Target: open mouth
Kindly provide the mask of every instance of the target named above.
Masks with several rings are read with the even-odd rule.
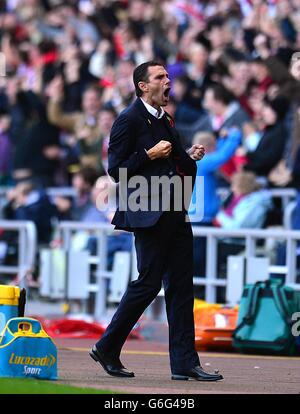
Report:
[[[167,99],[169,99],[170,92],[171,88],[169,86],[168,89],[167,87],[163,93],[164,97]]]

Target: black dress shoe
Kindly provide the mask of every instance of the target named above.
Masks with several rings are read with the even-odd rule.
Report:
[[[121,363],[119,359],[114,359],[107,356],[101,351],[94,346],[93,347],[89,353],[92,358],[97,362],[99,362],[104,369],[109,375],[117,377],[122,377],[127,378],[134,377],[134,373],[133,372],[129,372]]]
[[[211,374],[204,371],[201,366],[197,366],[193,368],[191,368],[191,369],[181,373],[175,374],[172,375],[172,380],[187,380],[192,379],[200,381],[218,381],[223,379],[223,376],[219,374]]]

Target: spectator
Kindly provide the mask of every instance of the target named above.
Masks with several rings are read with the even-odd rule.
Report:
[[[267,64],[264,61],[261,57],[257,57],[255,58],[254,58],[250,65],[252,75],[253,79],[257,82],[258,88],[260,90],[264,93],[266,93],[268,89],[273,82],[273,81],[270,75]]]
[[[3,112],[7,111],[9,114],[11,119],[9,132],[10,140],[13,146],[17,145],[18,142],[22,139],[22,135],[24,131],[26,119],[25,109],[22,100],[22,96],[24,96],[24,92],[22,93],[20,89],[20,80],[16,77],[9,74],[5,79],[5,88],[0,92],[1,100],[1,107]]]
[[[211,50],[209,41],[202,33],[191,39],[182,39],[181,47],[183,56],[186,57],[185,61],[172,64],[168,67],[170,76],[174,83],[172,90],[173,96],[177,102],[177,110],[175,116],[175,121],[185,124],[192,124],[198,120],[204,113],[202,104],[204,93],[207,88],[212,82],[212,78],[214,70],[212,65],[209,62],[209,54]]]
[[[217,65],[223,64],[224,69],[223,69],[225,73],[221,76],[221,81],[224,86],[233,94],[243,109],[252,117],[252,112],[249,106],[248,98],[248,93],[247,89],[249,84],[253,80],[251,76],[251,70],[249,62],[245,54],[238,51],[234,49],[227,48],[224,53],[220,58],[217,63]]]
[[[286,129],[283,121],[288,109],[288,103],[285,98],[278,96],[273,100],[265,99],[263,104],[261,116],[265,126],[262,136],[255,150],[246,152],[239,152],[239,155],[246,155],[248,160],[243,168],[248,171],[252,171],[258,175],[267,177],[268,175],[278,162],[282,158],[286,142]]]
[[[202,161],[197,163],[197,177],[203,177],[204,201],[204,216],[198,219],[191,210],[190,212],[191,219],[195,224],[200,222],[203,224],[211,225],[220,207],[220,200],[217,194],[217,182],[216,173],[220,167],[229,160],[240,144],[242,136],[241,131],[236,128],[230,128],[228,131],[222,130],[223,135],[217,141],[211,132],[200,132],[195,135],[193,142],[193,144],[199,144],[204,146],[206,154]],[[195,187],[193,194],[192,199],[193,205],[195,202],[195,193],[197,189]]]
[[[200,91],[197,89],[191,90],[191,80],[187,76],[183,75],[175,79],[173,83],[173,91],[172,98],[176,106],[176,109],[174,115],[176,122],[187,124],[188,123],[194,123],[199,117],[201,113],[201,106]]]
[[[223,165],[234,153],[237,148],[240,144],[242,135],[238,129],[232,128],[226,134],[223,130],[224,135],[217,142],[213,134],[209,132],[199,132],[194,136],[193,144],[199,144],[204,146],[206,154],[202,161],[197,163],[197,177],[204,177],[200,184],[203,188],[204,198],[200,200],[203,204],[203,216],[197,217],[197,214],[193,214],[191,206],[189,212],[190,219],[194,226],[213,226],[213,221],[220,207],[220,200],[217,194],[217,182],[216,173],[219,167]],[[205,275],[206,259],[206,238],[200,237],[194,237],[194,275]],[[192,196],[192,205],[195,205],[196,196],[195,192],[201,189],[196,186]]]
[[[107,172],[108,164],[108,148],[110,132],[114,121],[115,121],[117,114],[113,107],[105,107],[100,111],[99,118],[100,137],[102,144],[102,149],[101,154],[99,158],[99,163],[102,162],[103,167],[106,172]]]
[[[116,185],[111,180],[108,176],[105,175],[98,178],[91,191],[90,203],[82,214],[81,219],[82,222],[91,223],[91,222],[100,223],[105,223],[109,224],[115,212]],[[131,252],[132,246],[132,237],[129,233],[120,231],[108,236],[108,260],[107,265],[110,270],[112,266],[114,255],[117,251],[126,251]],[[89,250],[92,255],[97,255],[97,238],[91,234],[84,232],[77,232],[76,236],[73,240],[73,247],[81,248]]]
[[[26,180],[19,183],[11,190],[7,194],[8,203],[4,208],[4,218],[12,220],[26,220],[33,221],[36,226],[38,241],[39,244],[47,244],[50,242],[52,235],[52,229],[53,219],[57,218],[57,211],[54,205],[50,201],[48,197],[43,190],[36,185],[33,180]]]
[[[251,172],[240,172],[232,175],[231,188],[231,194],[222,207],[214,219],[214,225],[228,230],[232,230],[246,228],[263,228],[266,221],[267,215],[272,206],[272,200],[268,191],[264,190],[259,190],[259,186],[256,181],[256,176]],[[245,249],[245,241],[235,238],[228,237],[220,240],[218,244],[218,252],[217,271],[221,278],[226,274],[225,271],[228,256],[239,254]]]
[[[76,194],[72,201],[65,197],[57,196],[54,201],[56,206],[58,210],[64,218],[69,218],[72,220],[80,221],[83,220],[84,215],[91,205],[91,193],[92,189],[98,178],[98,174],[96,170],[90,167],[82,167],[79,171],[75,173],[72,179],[72,185],[74,189]]]
[[[28,92],[25,97],[24,105],[27,105],[26,110],[26,124],[25,122],[22,138],[20,137],[15,147],[13,163],[13,179],[18,180],[28,178],[33,178],[37,181],[39,181],[41,186],[48,187],[55,185],[55,176],[61,156],[61,152],[59,138],[59,130],[48,122],[44,106],[37,95]]]
[[[222,84],[217,84],[207,88],[204,98],[204,107],[208,110],[210,117],[209,121],[210,123],[210,128],[214,131],[219,131],[223,128],[229,128],[235,126],[242,128],[244,123],[249,120],[249,116],[246,113],[236,101],[234,95],[227,90]]]
[[[226,89],[222,84],[215,84],[208,87],[205,92],[203,104],[204,108],[208,111],[208,114],[203,116],[195,123],[191,126],[177,126],[187,140],[191,139],[191,133],[193,137],[196,132],[203,130],[219,132],[223,128],[228,128],[235,126],[241,128],[245,122],[249,121],[249,117],[236,100],[233,94]]]
[[[133,84],[131,79],[132,73],[134,69],[134,64],[132,60],[128,59],[129,60],[122,60],[116,64],[115,71],[111,66],[109,71],[106,71],[106,78],[102,79],[101,83],[104,83],[103,101],[106,105],[114,108],[118,113],[122,111],[133,100],[134,96],[134,89]]]
[[[297,152],[297,153],[293,170],[293,178],[296,186],[297,192],[296,205],[294,211],[292,225],[292,229],[299,230],[300,230],[300,147]]]
[[[300,230],[300,147],[297,152],[293,170],[292,174],[293,178],[296,188],[297,192],[296,199],[296,203],[292,212],[290,226],[292,230]],[[276,265],[282,266],[286,266],[286,242],[278,242],[275,248],[276,254]],[[300,243],[298,240],[296,253],[297,257],[296,259],[297,273],[297,283],[299,283],[300,271]],[[286,275],[282,275],[283,279]]]
[[[211,47],[213,51],[213,56],[211,60],[216,61],[226,46],[231,43],[231,38],[228,25],[226,19],[216,16],[208,20],[206,31],[207,37],[211,44]]]
[[[9,137],[9,130],[11,119],[9,112],[2,111],[0,114],[0,185],[6,185],[10,183],[11,177],[11,167],[12,155],[11,150],[12,152],[11,143]]]
[[[88,166],[96,169],[100,175],[103,170],[103,166],[99,161],[99,153],[101,153],[101,145],[100,130],[98,120],[99,113],[101,108],[101,93],[99,87],[93,86],[88,87],[83,94],[82,107],[82,112],[74,113],[63,113],[61,110],[61,104],[63,96],[63,82],[61,77],[56,77],[48,86],[48,94],[50,98],[48,105],[48,115],[50,122],[74,134],[79,148],[79,157],[81,166]]]
[[[229,200],[223,208],[218,213],[215,218],[214,223],[216,226],[228,229],[249,228],[262,228],[268,211],[271,207],[271,195],[265,190],[259,191],[259,186],[256,181],[256,175],[250,172],[241,172],[236,174],[232,177],[231,186],[232,195]]]
[[[282,187],[293,185],[293,176],[292,171],[296,161],[297,152],[300,147],[300,131],[299,108],[300,96],[299,92],[300,84],[300,74],[299,76],[300,61],[296,55],[291,59],[290,66],[290,74],[286,68],[284,68],[283,79],[285,79],[285,96],[290,99],[291,103],[289,114],[288,133],[286,146],[283,157],[278,164],[271,172],[269,176],[269,180],[273,185]]]

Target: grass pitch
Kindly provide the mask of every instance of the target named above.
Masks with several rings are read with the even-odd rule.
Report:
[[[8,378],[0,378],[0,394],[116,394],[116,392],[104,390],[89,388],[83,388],[70,386],[50,381],[30,379]]]

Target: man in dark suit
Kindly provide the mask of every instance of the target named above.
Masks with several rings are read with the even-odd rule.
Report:
[[[91,350],[90,355],[95,361],[99,362],[109,375],[121,377],[134,377],[134,373],[127,370],[120,361],[121,349],[128,335],[148,305],[156,298],[163,282],[169,328],[169,345],[172,379],[177,380],[195,379],[205,381],[216,381],[222,379],[222,375],[206,373],[202,368],[195,347],[193,308],[193,237],[190,223],[187,219],[186,210],[183,204],[178,210],[178,199],[182,200],[182,196],[177,197],[177,189],[176,184],[167,191],[154,191],[150,184],[163,177],[175,178],[184,185],[187,176],[194,182],[196,171],[196,160],[200,160],[204,155],[204,147],[196,144],[187,153],[182,148],[172,119],[163,109],[169,101],[170,83],[168,73],[159,62],[146,62],[136,68],[133,75],[137,97],[136,101],[120,114],[112,128],[108,152],[109,164],[109,174],[124,188],[119,191],[119,207],[112,222],[118,228],[134,232],[139,275],[138,279],[130,283],[111,322],[102,337]],[[129,182],[133,178],[140,178],[146,189],[139,194],[140,209],[133,208],[132,203],[136,189]],[[156,198],[167,196],[168,203]],[[151,204],[154,201],[158,201],[155,209]]]

